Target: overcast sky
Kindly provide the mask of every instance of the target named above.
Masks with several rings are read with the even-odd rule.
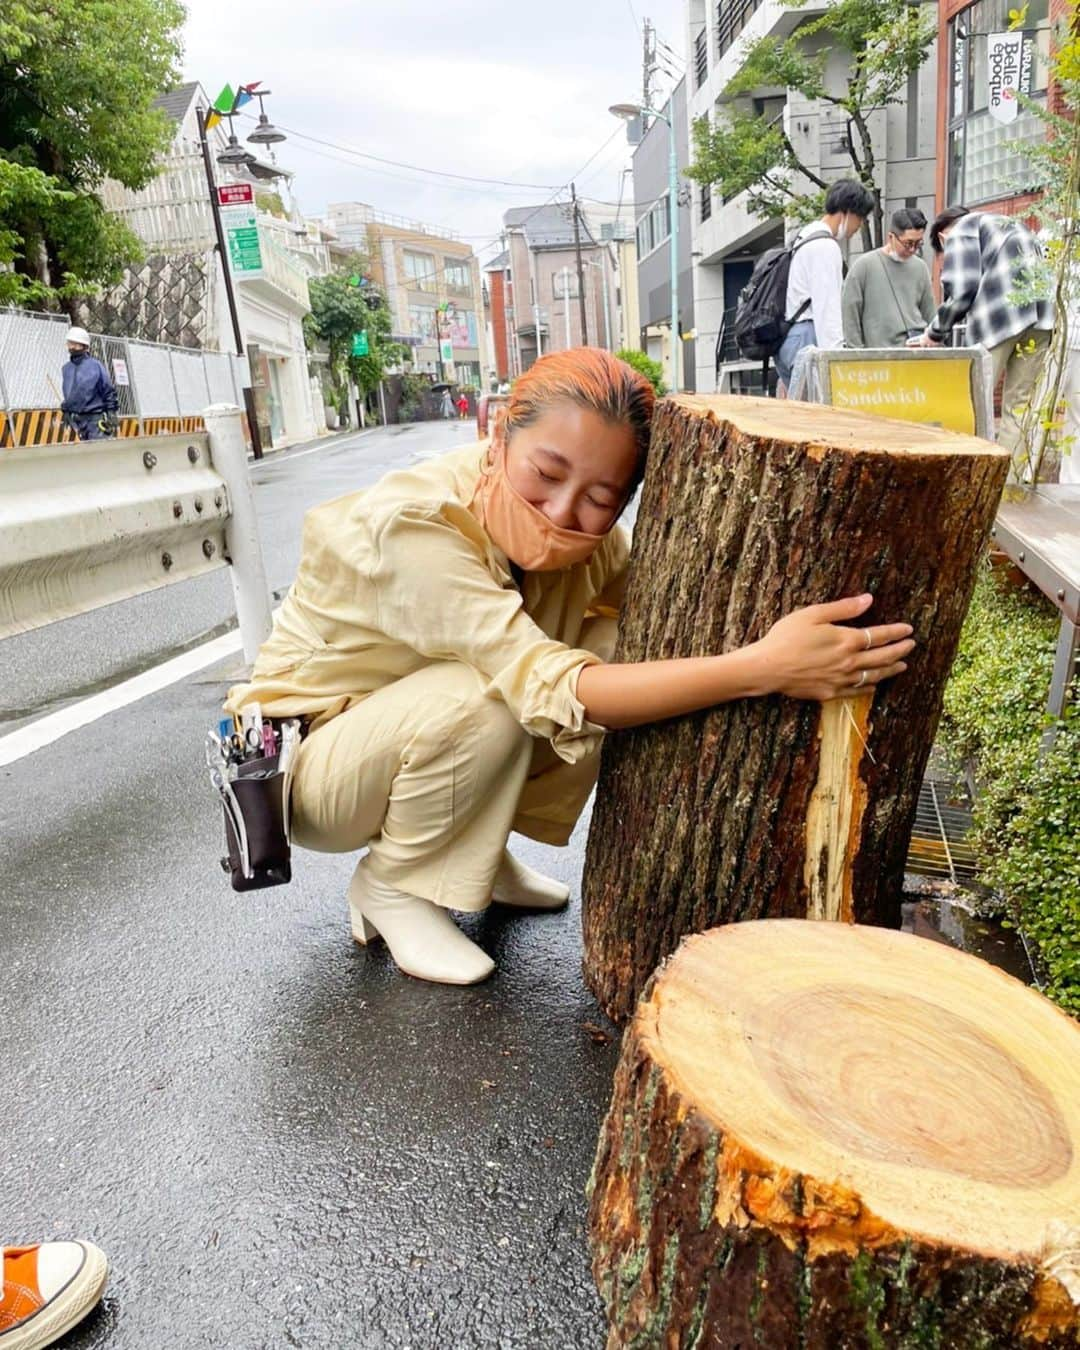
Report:
[[[684,0],[546,0],[535,6],[512,0],[353,0],[261,0],[253,6],[222,5],[219,0],[188,0],[183,73],[202,82],[212,100],[226,82],[234,85],[260,79],[273,93],[266,110],[276,125],[332,145],[315,144],[294,134],[278,148],[278,161],[295,172],[294,189],[306,215],[320,215],[331,201],[363,201],[382,211],[455,230],[486,258],[506,207],[539,204],[574,173],[581,196],[617,201],[621,169],[630,164],[624,129],[606,112],[611,103],[641,100],[641,23],[647,16],[679,59],[658,53],[673,69],[682,64]],[[426,169],[545,186],[538,188],[461,183],[350,156],[349,149]],[[661,70],[657,85],[664,95],[674,82]],[[245,137],[252,125],[238,120],[238,133]]]

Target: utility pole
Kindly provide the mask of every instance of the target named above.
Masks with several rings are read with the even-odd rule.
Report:
[[[205,117],[202,107],[196,106],[198,132],[209,193],[211,212],[215,230],[217,252],[220,258],[237,355],[244,359],[244,368],[248,373],[243,392],[249,431],[254,457],[261,460],[263,451],[250,372],[250,360],[246,351],[241,330],[228,253],[220,214],[217,187],[208,143]]]
[[[579,306],[582,341],[583,346],[589,345],[587,326],[587,321],[582,254],[581,249],[580,231],[579,206],[574,183],[572,181],[571,188],[574,234],[574,242],[579,293]]]
[[[645,18],[643,22],[643,67],[642,106],[644,110],[652,107],[651,96],[651,84],[652,76],[656,68],[656,47],[655,30],[649,19]],[[647,116],[643,114],[642,121],[643,130],[647,128],[648,122]]]
[[[538,360],[543,354],[543,350],[541,334],[541,321],[539,299],[539,291],[535,263],[535,255],[530,246],[528,252],[530,279],[530,285],[536,344],[536,356]],[[527,235],[525,241],[528,247]]]

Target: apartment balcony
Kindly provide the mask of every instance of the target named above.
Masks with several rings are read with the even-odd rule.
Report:
[[[262,266],[262,275],[247,280],[242,273],[234,274],[242,292],[273,306],[286,308],[302,316],[310,311],[308,286],[309,272],[299,261],[295,260],[273,239],[273,232],[260,224],[259,237]]]
[[[695,37],[692,55],[693,89],[689,97],[689,116],[696,117],[708,112],[742,65],[747,46],[764,37],[787,37],[802,23],[823,13],[828,7],[828,0],[809,0],[803,5],[791,5],[779,0],[715,0],[708,27]]]
[[[704,219],[698,219],[693,226],[693,250],[702,266],[715,264],[734,254],[755,250],[755,245],[760,238],[776,230],[777,222],[752,212],[748,204],[748,192],[743,192],[724,202],[714,196],[710,203],[710,214]]]

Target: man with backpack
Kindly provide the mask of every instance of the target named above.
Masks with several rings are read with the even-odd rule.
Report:
[[[917,208],[901,208],[892,214],[885,243],[881,248],[861,254],[852,263],[843,285],[842,300],[843,327],[846,346],[854,348],[877,348],[902,347],[920,338],[936,311],[929,268],[919,255],[927,223],[925,215]]]
[[[756,262],[751,278],[739,298],[734,324],[737,343],[744,357],[762,360],[766,390],[769,358],[774,357],[784,389],[790,384],[797,353],[809,345],[827,348],[842,346],[841,292],[843,281],[843,259],[840,244],[858,232],[874,207],[873,195],[859,182],[848,179],[832,184],[826,196],[824,217],[803,228],[790,244],[768,250]]]
[[[785,388],[789,386],[798,351],[810,345],[826,349],[842,347],[844,339],[842,316],[843,256],[840,244],[858,233],[873,209],[874,199],[868,189],[856,180],[845,179],[832,184],[826,196],[824,217],[802,229],[793,243],[786,292],[785,321],[790,326],[776,357],[777,370]]]

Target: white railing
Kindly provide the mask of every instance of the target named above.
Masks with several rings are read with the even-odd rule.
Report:
[[[303,267],[293,260],[285,250],[273,240],[271,232],[260,224],[259,228],[260,248],[264,276],[246,282],[242,274],[236,274],[236,281],[254,285],[260,281],[269,282],[290,297],[306,311],[310,308],[308,284],[308,274]]]

